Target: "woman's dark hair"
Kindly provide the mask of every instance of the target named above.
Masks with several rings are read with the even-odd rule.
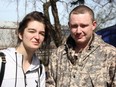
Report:
[[[37,21],[43,23],[45,26],[45,37],[44,41],[47,41],[48,36],[49,32],[48,32],[50,27],[49,24],[48,20],[47,19],[42,12],[34,11],[26,15],[23,19],[19,24],[19,27],[17,31],[18,35],[20,33],[22,36],[23,34],[25,29],[30,21]],[[17,43],[20,44],[21,40],[18,36],[18,40]]]

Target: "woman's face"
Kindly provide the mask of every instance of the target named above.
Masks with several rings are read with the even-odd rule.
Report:
[[[35,51],[36,50],[40,47],[44,40],[45,36],[45,25],[43,23],[36,21],[30,21],[27,26],[24,30],[24,31],[22,35],[19,33],[19,37],[22,41],[21,44],[27,49],[32,51],[33,49]]]

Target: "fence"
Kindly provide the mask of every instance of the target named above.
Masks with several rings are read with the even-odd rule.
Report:
[[[16,29],[12,28],[7,29],[9,28],[0,28],[0,49],[2,49],[7,47],[11,47],[16,45],[17,39],[15,32]]]

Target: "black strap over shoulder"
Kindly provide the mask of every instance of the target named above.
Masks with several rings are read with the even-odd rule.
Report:
[[[42,73],[42,61],[40,59],[40,77]]]
[[[1,64],[0,77],[0,87],[1,87],[2,81],[4,76],[5,66],[6,62],[5,55],[4,53],[0,52],[0,58],[1,62],[0,60]]]

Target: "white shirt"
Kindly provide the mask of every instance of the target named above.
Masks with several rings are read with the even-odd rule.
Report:
[[[16,48],[7,48],[9,49],[1,50],[6,56],[5,55],[6,61],[6,63],[4,76],[3,80],[2,85],[1,87],[45,87],[45,69],[42,63],[41,65],[40,62],[38,58],[34,55],[32,61],[32,62],[29,68],[25,74],[22,68],[22,54],[17,53],[15,49]],[[40,67],[42,67],[41,72],[42,72],[40,76]],[[1,68],[1,63],[0,66]]]

